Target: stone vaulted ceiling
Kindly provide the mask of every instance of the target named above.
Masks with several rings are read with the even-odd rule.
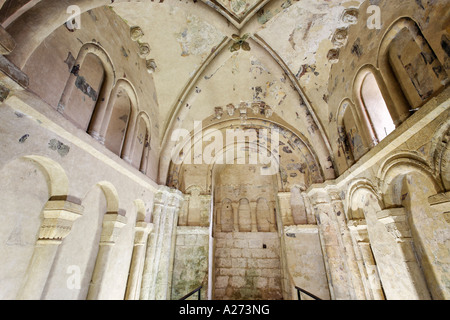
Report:
[[[215,107],[262,101],[271,106],[274,112],[289,125],[295,128],[313,144],[320,140],[325,145],[329,143],[323,125],[329,121],[328,98],[328,80],[332,63],[338,59],[333,49],[345,42],[345,30],[357,20],[357,10],[364,0],[349,1],[337,0],[273,0],[269,1],[247,0],[201,0],[203,1],[128,2],[112,4],[112,8],[131,27],[139,26],[145,34],[140,41],[150,44],[150,55],[157,65],[157,70],[153,75],[158,96],[160,120],[158,124],[162,139],[161,144],[166,144],[173,129],[182,127],[192,131],[195,121],[201,121],[214,114]],[[322,135],[319,140],[313,135]]]

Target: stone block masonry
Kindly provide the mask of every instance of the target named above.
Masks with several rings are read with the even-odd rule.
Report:
[[[246,233],[240,232],[232,233],[217,233],[215,238],[216,242],[215,259],[215,274],[214,299],[219,300],[282,300],[281,279],[280,250],[280,240],[277,233],[255,232]]]

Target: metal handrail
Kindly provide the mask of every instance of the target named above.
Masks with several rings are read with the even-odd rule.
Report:
[[[316,300],[322,300],[322,299],[307,291],[303,289],[296,286],[295,287],[296,291],[297,289],[298,296],[298,300],[302,300],[301,297],[301,292],[307,295]]]
[[[197,288],[180,299],[178,300],[185,300],[191,296],[198,292],[198,300],[201,300],[201,292],[202,286],[201,286]]]

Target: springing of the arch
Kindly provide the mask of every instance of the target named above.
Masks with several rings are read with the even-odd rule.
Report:
[[[427,177],[428,177],[434,188],[437,193],[442,192],[443,188],[440,182],[435,179],[433,172],[429,165],[421,156],[414,152],[400,151],[392,155],[383,162],[377,174],[378,188],[383,196],[384,206],[389,207],[400,205],[401,200],[392,189],[395,184],[395,180],[412,172],[418,172]]]
[[[69,181],[65,171],[60,164],[48,158],[42,156],[32,155],[24,156],[23,159],[32,162],[38,166],[44,174],[46,178],[50,197],[59,196],[64,196],[68,195],[69,187]]]
[[[133,203],[136,209],[136,222],[140,222],[149,221],[149,218],[151,217],[147,217],[146,212],[146,206],[143,200],[139,199],[137,199],[133,201]]]
[[[382,203],[382,198],[378,191],[373,182],[368,179],[364,178],[360,178],[353,181],[348,185],[344,203],[344,210],[347,216],[347,220],[352,220],[356,218],[352,214],[352,205],[355,199],[355,195],[357,194],[358,190],[364,190],[374,195],[380,207],[383,208]]]
[[[120,211],[119,208],[119,196],[117,190],[114,185],[110,182],[106,181],[102,181],[98,183],[97,182],[96,186],[100,187],[106,199],[107,205],[107,213],[117,213]]]

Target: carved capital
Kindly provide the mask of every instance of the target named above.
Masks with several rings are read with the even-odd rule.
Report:
[[[410,240],[412,236],[411,237],[411,233],[406,214],[406,209],[402,207],[403,208],[393,208],[384,210],[377,213],[378,220],[385,225],[387,230],[394,238],[398,242],[402,242],[406,240]]]
[[[350,220],[348,223],[348,227],[356,241],[359,243],[369,243],[369,239],[368,235],[367,226],[365,220]]]
[[[106,213],[103,219],[103,225],[102,233],[100,239],[100,245],[114,245],[119,237],[121,229],[126,225],[127,219],[126,217],[118,213]]]
[[[147,241],[148,235],[153,231],[154,227],[155,226],[151,223],[144,222],[139,220],[136,224],[135,229],[135,235],[134,244],[137,245],[145,245]]]
[[[328,193],[327,190],[323,189],[315,189],[308,193],[311,203],[314,206],[325,205],[329,205],[331,201]]]
[[[43,211],[44,218],[39,233],[38,243],[43,244],[58,244],[62,242],[65,237],[69,234],[75,221],[82,216],[83,208],[80,204],[81,202],[77,199],[68,199],[66,197],[59,199],[50,199],[47,203]]]

